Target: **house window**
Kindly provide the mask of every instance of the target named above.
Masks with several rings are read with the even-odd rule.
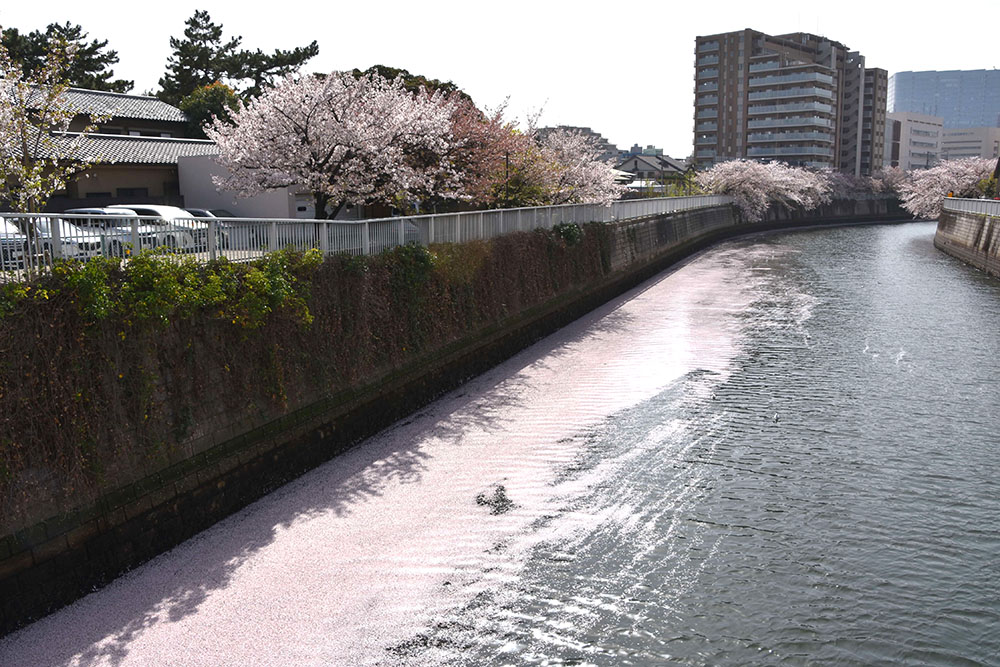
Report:
[[[136,188],[116,188],[116,197],[148,197],[148,188],[144,187],[138,187]]]

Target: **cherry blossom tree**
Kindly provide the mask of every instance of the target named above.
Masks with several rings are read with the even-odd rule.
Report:
[[[70,124],[78,112],[71,107],[66,96],[65,74],[74,54],[74,47],[50,50],[43,66],[26,76],[4,47],[0,44],[0,200],[7,201],[16,211],[36,212],[42,209],[54,192],[65,187],[73,175],[92,165],[80,157],[87,138],[105,118],[91,115],[89,125],[79,133],[68,133]]]
[[[512,144],[513,150],[505,154],[501,170],[495,169],[483,179],[482,203],[500,207],[552,205],[575,203],[593,203],[608,204],[621,196],[625,188],[616,183],[616,176],[612,165],[598,160],[600,152],[594,145],[592,139],[576,131],[559,129],[542,134],[534,128],[534,119],[529,119],[527,130],[516,133]]]
[[[697,176],[697,184],[708,193],[732,195],[745,221],[754,222],[761,220],[773,202],[789,207],[797,206],[809,210],[831,200],[831,185],[823,174],[778,162],[762,163],[746,160],[733,160],[718,164]]]
[[[541,154],[547,181],[546,186],[551,204],[584,203],[609,204],[620,197],[625,187],[616,183],[616,175],[611,163],[598,160],[600,152],[594,144],[593,138],[573,130],[557,129],[548,133],[541,143]]]
[[[219,145],[219,162],[230,174],[216,178],[216,186],[248,196],[288,186],[300,186],[312,192],[317,216],[335,216],[344,205],[390,201],[404,193],[431,191],[436,181],[440,188],[458,188],[452,161],[445,159],[453,141],[451,119],[456,103],[443,93],[410,94],[399,79],[390,82],[374,72],[355,77],[350,72],[334,72],[325,76],[286,77],[283,82],[232,113],[232,124],[216,119],[206,127],[206,135]]]
[[[516,123],[509,121],[505,118],[506,103],[493,110],[480,111],[469,99],[458,99],[452,118],[453,147],[449,153],[455,166],[462,198],[477,203],[488,205],[498,203],[501,187],[509,178],[512,156],[517,167],[519,157],[524,155],[534,146],[531,137],[518,130]]]
[[[899,187],[906,179],[906,173],[898,167],[885,167],[875,172],[872,177],[872,188],[875,193],[898,193]]]
[[[872,194],[875,190],[875,183],[871,177],[865,176],[857,176],[837,170],[828,170],[821,173],[826,178],[833,199],[849,199]]]
[[[910,171],[907,179],[898,186],[903,207],[917,217],[931,219],[937,219],[940,215],[943,199],[950,194],[956,197],[978,197],[983,194],[981,183],[988,180],[992,175],[995,164],[992,159],[976,158],[965,158],[955,160],[945,161],[930,169]]]

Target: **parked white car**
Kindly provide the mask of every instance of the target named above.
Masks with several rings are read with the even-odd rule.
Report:
[[[9,219],[0,219],[0,270],[14,270],[24,268],[24,257],[27,245],[27,236],[15,225]]]
[[[137,230],[139,245],[138,250],[151,249],[163,244],[165,235],[162,226],[142,224],[137,215],[133,211],[105,208],[77,208],[64,211],[69,221],[78,226],[99,234],[102,240],[103,255],[111,257],[126,257],[133,245],[132,229],[133,223],[137,223]]]
[[[207,249],[208,224],[199,220],[183,209],[171,206],[148,204],[119,204],[106,207],[107,209],[130,211],[139,216],[142,224],[159,227],[160,231],[157,235],[159,245],[182,251],[198,251]]]
[[[43,215],[19,219],[21,230],[27,237],[27,250],[30,255],[41,255],[53,258],[84,260],[102,255],[102,241],[100,235],[90,230],[83,229],[66,220],[53,216]]]

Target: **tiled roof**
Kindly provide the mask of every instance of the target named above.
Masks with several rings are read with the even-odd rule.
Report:
[[[629,171],[628,165],[634,161],[646,165],[643,167],[632,167],[632,172],[637,171],[653,171],[684,172],[684,167],[676,162],[663,156],[633,155],[618,164],[615,168]]]
[[[115,93],[76,88],[69,88],[65,94],[71,107],[79,113],[106,115],[122,118],[180,122],[186,122],[187,118],[181,110],[158,99],[153,97]]]
[[[125,164],[177,164],[179,157],[214,155],[218,153],[218,148],[214,142],[206,140],[91,134],[82,144],[76,156],[79,160],[88,162],[95,161]],[[55,135],[55,139],[68,142],[77,137],[78,133],[62,133]]]

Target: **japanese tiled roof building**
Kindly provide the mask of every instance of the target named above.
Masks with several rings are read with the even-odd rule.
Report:
[[[184,203],[178,188],[178,160],[183,157],[213,155],[218,153],[215,142],[187,137],[189,120],[181,110],[154,97],[71,88],[65,93],[69,106],[79,113],[67,132],[55,135],[55,140],[70,142],[91,122],[91,116],[101,116],[97,131],[86,138],[76,152],[77,159],[95,164],[66,188],[66,192],[52,199],[48,208],[54,210],[83,206],[101,206],[113,203],[158,203],[178,205]]]

